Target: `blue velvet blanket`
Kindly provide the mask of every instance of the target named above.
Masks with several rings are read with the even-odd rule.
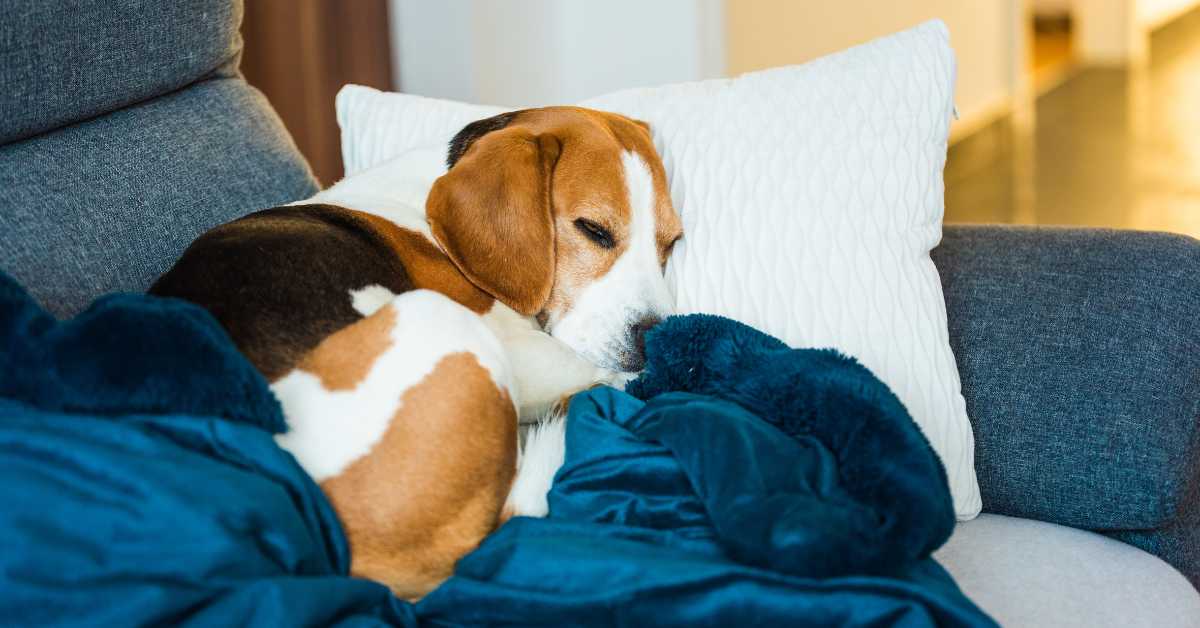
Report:
[[[107,296],[72,321],[57,321],[38,308],[18,286],[0,273],[0,535],[0,622],[24,625],[513,625],[594,626],[863,625],[876,626],[993,625],[929,556],[949,535],[955,521],[943,469],[899,401],[863,367],[830,351],[791,351],[775,340],[729,320],[700,316],[672,318],[648,335],[649,368],[627,393],[601,388],[576,398],[570,409],[567,458],[551,492],[549,518],[511,520],[459,563],[456,575],[415,606],[395,598],[380,584],[348,577],[349,551],[335,514],[317,486],[272,439],[286,424],[266,384],[204,311],[184,303],[133,295]]]

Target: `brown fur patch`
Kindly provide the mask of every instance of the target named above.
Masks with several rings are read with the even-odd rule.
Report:
[[[340,517],[351,547],[351,574],[386,583],[400,598],[419,599],[451,575],[457,560],[477,546],[497,525],[516,470],[517,416],[510,397],[496,386],[487,370],[469,352],[444,356],[426,378],[403,393],[401,405],[380,442],[367,455],[355,461],[339,475],[320,483]]]
[[[550,197],[552,175],[562,147],[560,139],[554,134],[536,134],[524,125],[514,125],[487,134],[476,140],[451,169],[434,183],[426,203],[427,218],[434,236],[460,271],[477,286],[521,314],[531,316],[540,311],[547,300],[554,281],[554,242],[553,219]]]
[[[415,288],[430,289],[443,294],[478,314],[483,314],[490,310],[495,299],[471,282],[442,250],[422,233],[401,227],[390,221],[377,216],[355,211],[362,216],[398,255]]]
[[[299,362],[298,368],[317,376],[324,388],[333,391],[353,389],[366,378],[378,358],[392,345],[391,332],[396,320],[395,310],[389,303],[373,315],[342,329],[325,339]]]

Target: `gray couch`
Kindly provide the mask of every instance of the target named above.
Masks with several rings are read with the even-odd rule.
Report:
[[[976,437],[978,470],[986,514],[963,525],[937,556],[968,594],[1005,625],[1200,625],[1200,461],[1200,242],[1182,236],[1118,231],[949,226],[934,256],[944,284],[951,336]],[[68,4],[38,0],[0,0],[0,264],[59,316],[70,316],[103,292],[143,290],[203,230],[251,211],[304,197],[316,189],[310,172],[267,102],[238,75],[240,1],[83,0]]]

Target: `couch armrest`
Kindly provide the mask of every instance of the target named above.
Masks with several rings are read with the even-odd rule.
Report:
[[[950,335],[976,440],[976,463],[985,510],[1107,532],[1161,554],[1195,580],[1200,562],[1200,480],[1200,241],[1185,236],[1130,231],[950,225],[932,256],[940,272],[947,305]]]

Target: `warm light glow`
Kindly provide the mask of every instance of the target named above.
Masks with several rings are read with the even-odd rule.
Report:
[[[1148,58],[1121,66],[1101,65],[1088,58],[1073,35],[1075,24],[1064,17],[1038,20],[1038,28],[1029,28],[1032,55],[1028,62],[1028,76],[1036,98],[1019,116],[1005,118],[951,146],[946,172],[948,222],[999,222],[1104,227],[1168,231],[1200,237],[1200,114],[1200,10],[1195,8],[1148,35]],[[1161,7],[1144,15],[1166,15]],[[1171,0],[1176,8],[1184,3]]]

